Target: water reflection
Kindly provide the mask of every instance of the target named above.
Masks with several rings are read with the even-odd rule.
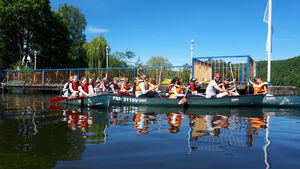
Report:
[[[140,156],[143,150],[138,146],[141,141],[143,145],[148,145],[150,152],[155,149],[159,155],[169,151],[173,152],[175,148],[185,153],[179,156],[190,156],[195,158],[200,154],[206,154],[201,157],[203,157],[210,153],[220,153],[234,155],[238,155],[242,152],[247,152],[258,147],[257,153],[263,153],[265,158],[265,164],[269,169],[268,149],[271,145],[271,139],[269,139],[270,117],[275,116],[299,116],[299,110],[295,109],[235,108],[219,108],[209,109],[207,108],[195,109],[144,107],[126,106],[127,107],[113,106],[108,109],[94,109],[63,105],[50,105],[49,100],[54,96],[34,96],[30,98],[23,96],[19,97],[9,95],[2,98],[0,124],[0,155],[6,158],[0,159],[0,166],[4,168],[55,168],[58,162],[66,161],[83,160],[84,152],[95,151],[95,155],[100,154],[106,149],[113,155],[118,157],[118,154],[124,150],[123,154],[132,153],[131,156],[139,155]],[[129,144],[127,149],[121,146]],[[105,147],[96,151],[96,147]],[[159,153],[157,149],[162,150]],[[107,156],[107,153],[102,156]]]

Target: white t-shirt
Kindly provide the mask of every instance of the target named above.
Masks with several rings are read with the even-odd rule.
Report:
[[[206,89],[206,98],[209,98],[216,97],[217,93],[217,89],[213,86],[217,86],[217,82],[216,84],[215,80],[211,80]]]
[[[147,92],[145,88],[146,88],[146,86],[144,82],[140,82],[142,83],[139,83],[138,87],[139,86],[141,90],[141,93],[136,93],[136,97],[138,97],[143,94],[146,94]]]

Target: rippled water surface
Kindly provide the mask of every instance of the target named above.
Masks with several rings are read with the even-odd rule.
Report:
[[[72,107],[58,104],[50,105],[48,100],[58,96],[54,95],[26,94],[7,94],[1,96],[0,131],[0,168],[26,168],[30,169],[53,168],[97,168],[105,169],[136,168],[149,169],[158,168],[167,169],[218,168],[243,169],[264,168],[293,169],[300,168],[300,109],[274,109],[248,108],[232,109],[226,108],[194,109],[136,107],[132,106],[126,107],[111,107],[107,109],[83,109],[79,107]]]

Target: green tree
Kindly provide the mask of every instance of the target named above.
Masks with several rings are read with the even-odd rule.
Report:
[[[172,65],[167,58],[161,57],[163,56],[153,56],[147,61],[146,66],[149,67],[164,66],[172,66]]]
[[[82,46],[86,41],[86,36],[84,33],[87,23],[84,14],[81,13],[80,9],[74,7],[70,5],[64,4],[60,5],[57,11],[58,13],[61,17],[63,22],[66,26],[68,28],[70,41],[70,46],[71,50],[69,50],[68,55],[69,59],[70,57],[71,64],[68,64],[74,67],[80,67],[84,66],[83,57],[83,50]]]
[[[63,24],[59,16],[55,15],[55,13],[51,11],[49,0],[0,0],[0,59],[2,68],[6,68],[18,61],[21,61],[24,56],[29,56],[33,59],[34,52],[38,50],[38,67],[42,68],[61,67],[60,62],[65,62],[64,57],[69,49],[68,40],[68,30]]]
[[[109,67],[134,67],[139,66],[140,63],[139,58],[135,61],[134,60],[136,55],[135,54],[135,53],[129,50],[124,51],[126,52],[121,52],[117,51],[110,55],[109,63]]]
[[[102,68],[106,66],[106,47],[108,46],[107,42],[102,34],[100,36],[95,38],[90,42],[86,42],[83,46],[84,52],[85,52],[85,56],[86,66],[90,68]]]

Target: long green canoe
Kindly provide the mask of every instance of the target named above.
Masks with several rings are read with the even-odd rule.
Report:
[[[203,97],[192,97],[188,98],[185,104],[178,105],[181,98],[175,99],[169,99],[168,97],[158,98],[139,98],[133,96],[121,95],[108,94],[99,96],[89,97],[74,99],[65,101],[65,103],[72,105],[76,105],[86,107],[84,106],[91,107],[108,107],[111,105],[117,105],[121,106],[123,105],[142,106],[146,106],[169,107],[184,107],[182,106],[191,107],[254,107],[258,107],[262,105],[263,95],[254,95],[236,96],[220,98],[213,98],[207,99]]]

